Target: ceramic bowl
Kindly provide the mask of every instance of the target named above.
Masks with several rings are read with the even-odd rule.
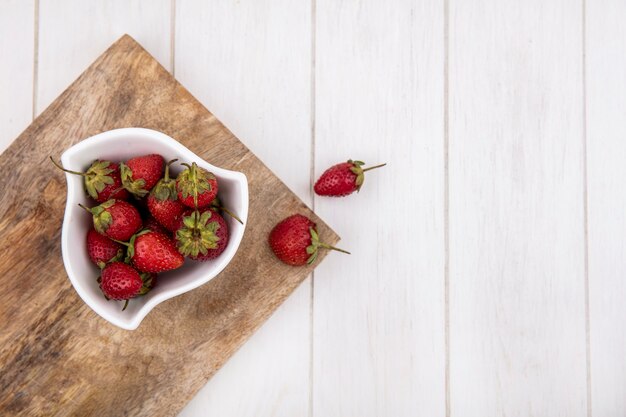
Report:
[[[180,269],[159,274],[158,285],[146,295],[131,300],[126,310],[122,311],[123,302],[105,299],[98,285],[99,270],[88,258],[85,241],[87,232],[92,224],[92,219],[78,204],[92,206],[96,205],[85,192],[82,177],[66,173],[67,185],[67,200],[62,232],[62,252],[64,265],[71,283],[83,301],[104,319],[115,325],[128,330],[136,329],[147,314],[161,302],[198,287],[218,275],[232,260],[242,240],[245,226],[226,215],[224,217],[229,226],[230,238],[227,248],[217,259],[206,262],[187,261]],[[85,171],[95,159],[104,159],[119,162],[142,154],[159,153],[167,162],[177,157],[179,161],[170,168],[177,174],[181,169],[179,162],[195,162],[200,166],[214,173],[219,183],[219,196],[224,206],[234,211],[246,223],[248,211],[248,186],[245,174],[216,167],[205,161],[175,140],[161,132],[140,128],[123,128],[104,132],[84,140],[65,151],[60,159],[66,169]]]

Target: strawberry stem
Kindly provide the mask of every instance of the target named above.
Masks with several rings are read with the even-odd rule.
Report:
[[[87,207],[79,203],[78,202],[78,206],[82,208],[88,212],[88,213],[93,214],[90,208]]]
[[[197,212],[198,206],[198,182],[196,172],[196,164],[194,163],[193,162],[190,168],[190,178],[194,185],[193,199],[194,201],[194,207]],[[196,224],[197,226],[197,221]]]
[[[228,215],[236,220],[241,224],[243,225],[244,224],[242,220],[235,214],[223,206],[217,205],[215,206],[214,206],[228,214]]]
[[[123,245],[127,247],[130,247],[130,243],[121,241],[115,239],[109,238],[110,239],[115,242]]]
[[[178,159],[175,159],[171,160],[166,164],[164,178],[166,183],[167,182],[169,181],[169,168],[174,162],[178,161]]]
[[[129,303],[129,299],[126,299],[123,307],[122,310],[123,312],[126,309]]]
[[[330,250],[334,250],[343,253],[348,254],[350,255],[351,253],[345,250],[332,246],[322,242],[321,243],[320,241],[319,246]]]
[[[69,170],[64,168],[53,159],[51,155],[50,157],[49,157],[52,163],[59,169],[67,173],[69,173],[82,176],[85,177],[94,175],[94,173],[88,173],[90,174],[75,171]]]
[[[381,164],[370,167],[363,169],[363,173],[364,172],[375,169],[382,167],[383,167],[387,164],[386,163],[382,163],[384,164]]]

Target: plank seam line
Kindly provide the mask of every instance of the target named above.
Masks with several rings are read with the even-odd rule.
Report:
[[[170,11],[170,67],[172,76],[175,76],[175,46],[176,24],[176,0],[171,0]]]
[[[34,120],[36,116],[37,112],[37,101],[38,79],[38,68],[39,60],[38,62],[39,48],[39,0],[35,0],[34,5],[34,40],[33,63],[33,76],[32,99],[32,120]]]
[[[443,0],[443,38],[444,43],[443,72],[443,118],[444,124],[443,129],[444,187],[444,287],[444,324],[445,362],[444,366],[445,394],[445,417],[451,417],[450,384],[450,308],[449,304],[450,296],[450,284],[449,261],[450,257],[449,226],[449,0]]]
[[[313,189],[313,185],[315,180],[315,159],[316,137],[316,70],[316,0],[311,0],[311,15],[310,19],[311,31],[310,35],[311,39],[310,44],[311,51],[310,60],[311,67],[310,72],[310,134],[311,138],[310,143],[310,190],[312,211],[315,212],[315,194]],[[310,287],[309,314],[309,395],[309,407],[308,411],[309,417],[314,417],[314,406],[313,404],[314,392],[314,308],[315,272],[311,272]]]
[[[581,24],[582,40],[582,52],[581,56],[582,66],[582,125],[583,177],[583,216],[584,238],[584,292],[585,314],[585,337],[586,359],[586,386],[587,408],[587,416],[592,417],[591,364],[590,308],[589,293],[589,247],[588,206],[588,183],[587,150],[587,88],[586,59],[586,0],[581,0],[582,12],[582,20]]]

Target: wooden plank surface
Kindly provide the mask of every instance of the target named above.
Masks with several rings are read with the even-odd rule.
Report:
[[[587,416],[586,372],[584,191],[582,64],[582,9],[565,0],[515,2],[450,0],[449,99],[450,367],[451,416]]]
[[[587,134],[589,237],[589,286],[591,393],[593,417],[617,416],[626,414],[626,328],[624,324],[626,313],[626,196],[624,189],[626,174],[626,28],[624,24],[626,13],[626,2],[616,1],[587,2],[586,17],[586,62]]]
[[[194,393],[301,282],[311,272],[311,267],[299,269],[283,265],[273,258],[265,242],[267,234],[276,221],[295,211],[308,214],[317,221],[322,234],[333,244],[338,238],[251,153],[132,39],[126,35],[105,53],[40,116],[0,157],[0,168],[13,173],[0,179],[3,196],[0,207],[3,258],[0,267],[0,321],[4,324],[0,339],[0,415],[89,414],[116,415],[122,410],[128,415],[172,415],[188,401]],[[234,260],[220,276],[198,289],[163,303],[148,316],[137,331],[129,332],[110,326],[82,303],[66,278],[61,261],[59,239],[65,189],[63,178],[44,162],[49,154],[56,154],[81,139],[101,131],[123,126],[140,126],[160,130],[178,139],[193,151],[219,166],[242,171],[248,176],[250,189],[250,213],[245,237]],[[17,299],[29,301],[16,304]]]
[[[0,5],[0,56],[3,60],[0,70],[0,152],[10,145],[13,139],[28,126],[32,119],[33,111],[32,107],[34,68],[35,0],[4,0]]]
[[[310,74],[311,6],[309,2],[251,0],[212,2],[197,0],[177,0],[176,4],[175,75],[188,90],[203,103],[261,159],[308,205],[311,201],[309,181],[311,153],[310,115],[311,103]],[[183,410],[181,416],[217,415],[222,416],[306,416],[309,408],[310,304],[310,281],[306,280],[294,293],[207,384]]]
[[[409,280],[401,267],[419,265],[422,272],[438,270],[425,259],[411,259],[394,270],[399,278],[381,270],[399,257],[388,250],[374,256],[359,239],[363,231],[348,212],[380,207],[381,186],[387,187],[383,204],[407,199],[405,190],[388,183],[402,174],[424,193],[425,186],[444,187],[436,152],[444,132],[436,130],[443,93],[440,88],[446,70],[428,70],[444,51],[443,30],[446,2],[450,9],[450,119],[457,135],[450,138],[450,165],[451,241],[451,331],[449,415],[580,415],[609,416],[626,414],[624,309],[623,200],[620,186],[623,173],[625,52],[622,1],[550,2],[509,2],[422,0],[418,2],[300,2],[164,0],[150,1],[0,0],[0,146],[3,150],[31,120],[34,88],[38,114],[111,42],[128,31],[169,70],[258,154],[306,204],[312,203],[307,176],[315,152],[315,174],[357,144],[369,162],[389,157],[391,144],[370,134],[394,132],[393,157],[412,155],[410,168],[389,165],[354,201],[315,200],[319,212],[351,240],[341,243],[356,252],[348,262],[361,262],[368,288],[361,288],[356,278],[346,285],[345,259],[337,257],[316,271],[316,292],[311,294],[307,281],[209,382],[182,415],[319,415],[341,411],[343,415],[391,412],[439,415],[444,400],[438,392],[442,368],[424,362],[424,353],[437,362],[447,347],[438,344],[446,327],[441,312],[429,313],[440,300],[420,294],[404,304],[398,294],[401,286],[416,285],[426,293],[438,290],[439,281]],[[580,330],[584,255],[577,248],[583,226],[581,187],[582,164],[572,169],[572,160],[583,157],[577,129],[584,115],[575,115],[583,79],[572,80],[572,72],[582,70],[582,21],[586,19],[588,207],[590,358],[589,404],[583,383]],[[432,240],[434,253],[441,243],[437,234],[447,209],[432,190],[410,202],[420,215],[400,220],[413,239],[398,251],[414,255]],[[44,285],[38,281],[53,278],[63,286],[59,298],[75,297],[59,265],[45,266],[36,282],[29,276],[13,290],[22,300]],[[55,396],[77,408],[90,394],[87,380],[70,390],[66,379]],[[59,209],[65,187],[62,177],[50,172],[54,179],[39,186]],[[39,231],[38,250],[58,252],[52,224]],[[35,388],[51,382],[45,377],[17,395],[26,403],[45,404]],[[397,231],[396,219],[367,216],[369,229]],[[30,343],[30,349],[53,357],[61,343],[48,339]],[[306,119],[317,112],[317,138],[313,149]],[[391,389],[401,379],[421,388],[408,393]],[[25,212],[44,213],[44,207],[29,199]],[[407,361],[404,369],[392,368],[394,352]],[[303,62],[316,43],[317,78],[314,61]],[[199,374],[205,371],[210,356],[198,357]],[[109,346],[117,346],[118,337],[98,338]],[[317,95],[301,90],[317,80]],[[18,308],[13,304],[0,308],[0,317]],[[304,378],[311,360],[314,385]],[[315,326],[307,324],[313,297]],[[403,345],[413,334],[421,337],[412,347]],[[358,341],[345,348],[346,331]],[[25,275],[23,267],[10,270],[13,277]],[[40,227],[23,220],[26,232]],[[110,349],[116,354],[127,354],[129,349]],[[403,139],[403,132],[415,132],[410,140]],[[384,107],[368,102],[374,95]],[[22,177],[9,168],[11,180]],[[387,242],[383,231],[374,240]],[[48,300],[21,309],[47,305]],[[0,225],[8,224],[3,210]],[[78,314],[85,321],[92,312]],[[8,337],[3,324],[0,337]],[[421,381],[435,381],[423,388]]]
[[[170,0],[112,0],[104,1],[64,0],[39,0],[39,31],[38,82],[36,100],[36,113],[38,114],[44,109],[75,79],[110,45],[127,32],[151,53],[159,63],[169,70],[171,61],[170,57],[171,49],[170,41],[171,13]]]
[[[444,264],[444,90],[443,7],[440,1],[414,1],[383,2],[371,0],[338,4],[331,0],[318,0],[316,4],[316,52],[315,171],[318,176],[330,165],[352,158],[361,159],[370,164],[388,162],[386,167],[366,174],[365,184],[359,194],[342,199],[315,197],[316,213],[328,217],[346,239],[341,244],[353,252],[352,256],[334,257],[315,271],[314,280],[313,416],[445,416]]]

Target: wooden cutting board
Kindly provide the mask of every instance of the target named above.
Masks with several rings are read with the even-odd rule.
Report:
[[[143,415],[148,416],[175,415],[302,281],[312,271],[312,267],[296,268],[286,266],[276,260],[266,244],[267,235],[277,221],[296,212],[309,216],[317,222],[321,236],[330,244],[336,243],[339,237],[318,218],[253,154],[132,38],[124,36],[95,61],[0,157],[0,281],[0,415]],[[238,253],[225,271],[204,286],[160,304],[146,318],[136,331],[126,331],[115,327],[99,317],[82,302],[68,281],[61,259],[60,235],[66,188],[64,176],[47,161],[49,155],[58,156],[68,147],[91,135],[107,130],[122,127],[145,127],[165,132],[205,159],[218,166],[244,172],[249,179],[250,211],[246,231]]]

